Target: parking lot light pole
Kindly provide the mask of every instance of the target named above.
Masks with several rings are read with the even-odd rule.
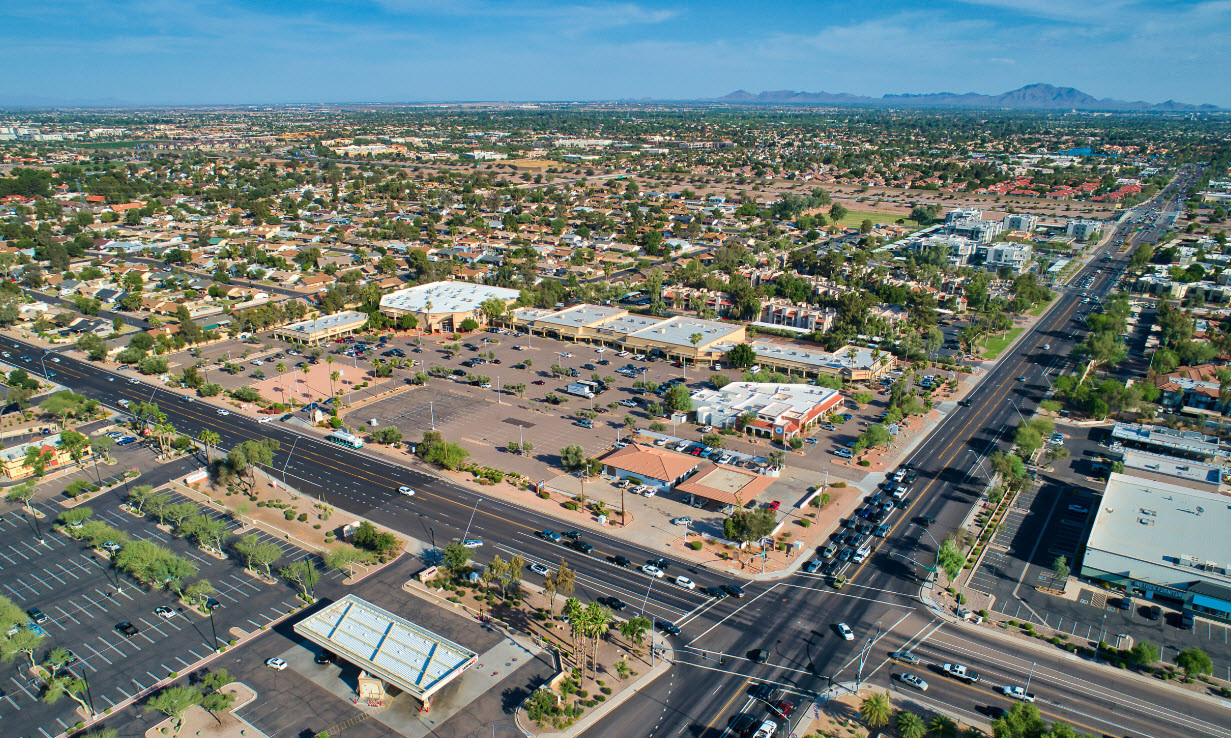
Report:
[[[207,603],[207,608],[209,613],[213,638],[212,650],[216,652],[218,651],[218,641],[214,617],[214,608],[208,607]]]
[[[80,676],[86,688],[87,697],[87,701],[89,705],[90,717],[92,717],[97,714],[93,701],[91,688],[86,674],[86,670],[83,665]]]

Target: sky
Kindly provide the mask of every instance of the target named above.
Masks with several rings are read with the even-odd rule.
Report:
[[[687,99],[718,97],[737,89],[844,92],[877,96],[888,93],[969,92],[996,94],[1036,82],[1075,87],[1096,97],[1157,102],[1169,99],[1231,107],[1231,0],[863,0],[859,1],[667,0],[296,0],[40,0],[0,4],[0,58],[8,72],[0,83],[0,105],[30,99],[69,102],[111,100],[144,105],[359,102]]]

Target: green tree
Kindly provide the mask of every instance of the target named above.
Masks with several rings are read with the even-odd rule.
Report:
[[[183,715],[190,707],[201,704],[203,696],[198,688],[187,686],[170,686],[150,698],[145,705],[145,712],[157,711],[171,718],[173,730],[177,732],[182,724]]]
[[[1143,640],[1135,643],[1130,652],[1130,657],[1135,664],[1140,667],[1147,667],[1152,665],[1158,661],[1160,655],[1159,649],[1148,641]]]
[[[1210,657],[1202,650],[1198,648],[1191,648],[1179,653],[1174,659],[1175,663],[1184,672],[1186,680],[1206,674],[1211,674],[1213,670],[1213,663]]]
[[[757,356],[754,350],[747,344],[741,343],[731,348],[726,354],[726,360],[731,366],[742,369],[750,368],[756,362]]]
[[[445,568],[454,576],[458,575],[463,570],[467,567],[472,556],[472,550],[455,541],[450,543],[443,549],[442,562]]]
[[[927,733],[927,728],[923,719],[918,715],[912,712],[904,711],[899,712],[895,722],[895,726],[899,734],[904,738],[923,738]]]
[[[288,581],[298,585],[304,598],[309,599],[313,598],[314,587],[319,581],[322,574],[311,559],[298,559],[279,570],[279,575]]]
[[[888,693],[875,692],[864,698],[861,702],[859,709],[860,715],[866,725],[870,728],[879,728],[888,724],[892,715],[892,709]]]
[[[966,560],[965,555],[960,551],[954,538],[949,536],[942,543],[938,551],[937,560],[938,564],[945,572],[950,582],[955,582]]]
[[[561,449],[560,456],[562,466],[567,470],[572,470],[582,467],[585,463],[585,453],[583,448],[578,445],[568,445]]]
[[[30,502],[37,489],[37,482],[33,480],[29,480],[12,486],[5,495],[5,499],[10,502],[14,502],[23,505],[27,513],[33,514]]]
[[[664,396],[664,403],[667,409],[673,412],[689,412],[692,408],[689,390],[685,384],[676,384],[669,389]]]
[[[620,623],[620,634],[629,641],[638,645],[642,644],[645,634],[649,631],[652,626],[652,622],[647,618],[640,616],[634,616]]]
[[[1059,583],[1066,582],[1071,572],[1066,556],[1060,555],[1055,558],[1052,565],[1053,581]]]

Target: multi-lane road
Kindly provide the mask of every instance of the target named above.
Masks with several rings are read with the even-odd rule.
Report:
[[[745,584],[746,597],[715,600],[611,563],[620,554],[637,564],[661,554],[606,534],[585,534],[596,549],[588,556],[538,538],[537,530],[560,528],[559,521],[372,454],[332,445],[276,422],[262,423],[237,413],[222,416],[217,408],[68,357],[47,365],[63,385],[113,406],[118,400],[155,401],[180,431],[194,435],[208,429],[220,434],[223,449],[249,439],[272,438],[281,444],[269,470],[298,490],[437,546],[464,537],[485,541],[479,557],[512,553],[554,567],[563,559],[578,572],[578,597],[615,596],[651,617],[676,622],[684,633],[670,639],[676,664],[670,673],[635,695],[589,735],[721,736],[739,713],[766,713],[747,695],[750,684],[767,682],[787,690],[798,704],[807,704],[830,684],[864,680],[887,686],[891,668],[885,654],[908,644],[925,660],[919,669],[932,687],[920,700],[972,721],[988,719],[975,708],[1010,703],[992,691],[999,683],[1030,683],[1046,716],[1097,733],[1150,736],[1203,735],[1231,737],[1227,711],[1220,705],[1173,693],[1127,675],[1056,652],[1033,653],[980,629],[943,623],[920,604],[916,579],[936,550],[928,532],[909,523],[914,515],[933,515],[935,537],[959,527],[987,479],[986,454],[1007,444],[1006,433],[1037,404],[1081,337],[1086,294],[1097,296],[1114,287],[1122,242],[1133,235],[1135,216],[1124,221],[1078,278],[1099,272],[1085,291],[1067,290],[982,380],[965,407],[955,407],[917,448],[911,460],[920,473],[907,509],[889,520],[893,528],[866,563],[848,566],[849,584],[837,591],[819,576],[800,574],[776,581]],[[968,686],[936,675],[930,663],[959,659],[987,675],[983,683]],[[42,374],[42,350],[5,337],[0,342],[16,364]],[[703,587],[729,582],[729,578],[676,559],[668,574],[685,574]],[[854,641],[841,640],[832,625],[845,621],[857,633]],[[769,661],[760,665],[745,658],[752,649],[768,649]],[[1184,189],[1179,181],[1159,197],[1168,200]],[[401,484],[416,489],[414,498],[397,494]],[[869,640],[873,642],[861,667],[859,652]],[[1118,261],[1099,262],[1105,252]]]

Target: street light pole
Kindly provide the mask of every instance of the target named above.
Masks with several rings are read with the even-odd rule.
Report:
[[[1025,684],[1025,691],[1028,695],[1031,678],[1037,662],[1033,662]]]

